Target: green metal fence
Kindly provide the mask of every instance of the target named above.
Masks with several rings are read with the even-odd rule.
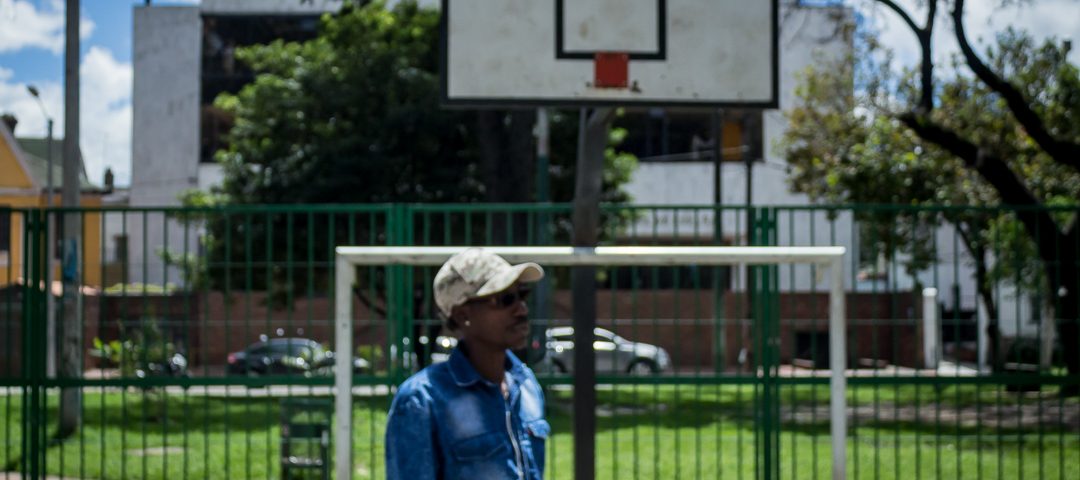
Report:
[[[286,433],[303,431],[288,421],[285,406],[330,396],[333,378],[326,366],[333,340],[333,248],[338,245],[556,245],[569,243],[569,205],[494,205],[236,206],[218,209],[0,209],[11,227],[0,269],[0,470],[37,478],[281,478]],[[604,206],[602,242],[615,245],[846,245],[849,434],[847,452],[849,478],[1076,478],[1080,473],[1080,402],[1062,392],[1080,387],[1080,377],[1065,364],[1080,343],[1074,319],[1060,317],[1080,280],[1075,272],[1080,243],[1058,242],[1051,262],[1042,261],[1019,220],[1031,211],[987,208]],[[691,266],[598,269],[597,401],[597,478],[830,478],[828,389],[827,288],[818,270],[810,266],[706,268]],[[453,341],[435,317],[430,288],[433,269],[396,267],[359,269],[354,292],[355,336],[355,356],[353,435],[354,478],[384,477],[382,439],[393,388],[416,369],[443,358]],[[548,443],[547,478],[571,478],[573,469],[572,348],[562,328],[570,325],[569,271],[555,268],[529,299],[534,331],[526,357],[545,385],[553,436]],[[58,284],[68,262],[56,255],[52,229],[63,214],[81,217],[78,290],[64,298]],[[76,430],[61,436],[64,391],[81,393]],[[82,343],[72,376],[53,355],[70,337]],[[1040,216],[1068,224],[1077,211],[1061,207]],[[322,468],[289,469],[290,476],[322,476]],[[316,441],[302,457],[319,458]]]

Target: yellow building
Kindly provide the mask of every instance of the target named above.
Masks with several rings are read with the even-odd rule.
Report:
[[[6,116],[0,124],[0,286],[18,282],[24,277],[23,265],[24,215],[19,209],[45,208],[46,200],[48,162],[45,158],[48,146],[44,139],[17,139],[13,132],[18,123]],[[83,215],[83,235],[81,259],[83,283],[88,286],[101,286],[101,268],[85,268],[101,265],[101,213],[94,212]],[[101,207],[104,192],[90,183],[84,171],[80,173],[80,207]],[[54,178],[53,205],[59,205],[63,170],[61,166],[62,150],[62,140],[53,139]],[[52,279],[59,279],[59,259],[54,263]]]

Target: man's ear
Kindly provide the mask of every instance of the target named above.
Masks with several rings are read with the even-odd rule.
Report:
[[[457,306],[452,309],[448,322],[452,330],[456,331],[460,331],[465,322],[468,320],[468,314],[467,309],[462,306]]]

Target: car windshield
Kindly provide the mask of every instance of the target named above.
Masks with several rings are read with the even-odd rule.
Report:
[[[550,335],[553,340],[558,341],[573,341],[573,328],[559,328],[550,330]]]
[[[598,328],[594,332],[594,341],[600,342],[627,343],[627,340],[608,330]],[[558,341],[571,342],[574,340],[573,335],[573,328],[558,328],[548,331],[552,340]]]

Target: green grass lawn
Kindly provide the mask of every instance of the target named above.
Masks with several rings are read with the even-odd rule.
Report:
[[[1077,419],[1078,401],[1049,395],[1017,395],[989,387],[888,388],[852,388],[848,397],[855,410],[847,446],[849,478],[1047,478],[1080,479],[1080,429],[1044,421],[1062,410]],[[149,395],[134,391],[101,393],[91,390],[84,397],[84,428],[74,437],[48,445],[47,472],[67,478],[279,478],[279,400],[255,398],[219,398]],[[752,478],[757,467],[753,387],[626,386],[599,389],[597,464],[598,478]],[[831,456],[827,414],[828,387],[783,387],[778,456],[779,478],[830,478]],[[382,443],[389,397],[356,398],[353,427],[355,478],[384,478]],[[573,478],[572,397],[566,389],[549,391],[550,420],[555,433],[548,443],[547,478]],[[21,397],[0,395],[0,469],[16,470],[21,453]],[[50,419],[55,419],[56,395],[49,397]],[[303,395],[306,389],[298,387],[295,394]]]

